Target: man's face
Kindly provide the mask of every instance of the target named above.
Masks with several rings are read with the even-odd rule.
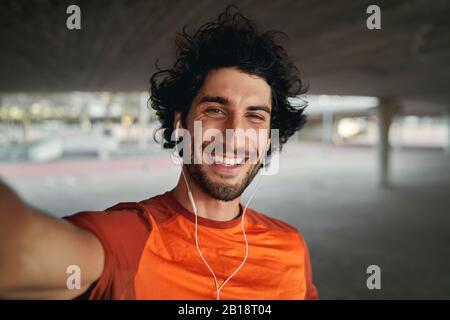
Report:
[[[250,154],[256,154],[259,159],[267,144],[270,130],[271,98],[271,88],[263,78],[247,74],[234,68],[223,68],[209,71],[202,87],[194,99],[187,117],[187,129],[194,138],[194,122],[201,122],[202,132],[199,146],[192,144],[202,156],[202,164],[193,163],[185,165],[190,176],[203,191],[218,200],[229,201],[239,197],[256,175],[261,165]],[[223,140],[216,141],[217,137],[212,137],[204,134],[210,129],[220,130]],[[223,150],[209,148],[213,152],[204,152],[206,147],[215,141],[215,144],[221,144]],[[255,131],[257,135],[237,135],[238,129],[247,132]],[[260,135],[261,131],[266,134]]]

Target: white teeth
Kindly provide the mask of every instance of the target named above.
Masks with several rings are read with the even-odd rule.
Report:
[[[217,156],[215,157],[214,158],[214,162],[219,164],[223,164],[226,166],[230,166],[237,165],[241,164],[244,160],[244,158],[235,158],[221,157]]]

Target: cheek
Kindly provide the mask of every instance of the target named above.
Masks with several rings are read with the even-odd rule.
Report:
[[[220,144],[223,144],[225,138],[222,132],[222,131],[215,127],[211,126],[209,127],[204,127],[200,138],[203,143],[206,142],[216,142]]]
[[[203,143],[204,142],[211,142],[218,138],[222,135],[220,128],[218,128],[217,123],[212,121],[202,120],[196,119],[191,125],[190,130],[192,139],[195,139],[195,141]]]

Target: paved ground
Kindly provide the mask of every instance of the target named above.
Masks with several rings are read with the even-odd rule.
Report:
[[[392,157],[393,187],[381,190],[375,186],[375,150],[365,147],[328,147],[321,145],[294,142],[287,145],[283,153],[279,175],[263,177],[259,192],[255,196],[251,206],[295,225],[300,228],[310,247],[315,281],[322,299],[353,299],[450,298],[450,158],[438,150],[395,149]],[[0,166],[0,173],[29,202],[55,215],[61,216],[84,210],[101,210],[120,201],[137,201],[170,189],[177,181],[179,169],[170,162],[167,154],[162,153],[144,158],[98,162],[76,160],[61,163],[27,166]],[[382,274],[382,290],[371,291],[366,288],[366,267],[372,264],[380,265]]]

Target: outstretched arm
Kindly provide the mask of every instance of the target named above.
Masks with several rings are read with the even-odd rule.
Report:
[[[79,228],[66,221],[53,217],[30,206],[20,199],[17,193],[0,180],[0,298],[69,299],[76,297],[86,290],[102,274],[104,262],[104,252],[100,241],[90,232]],[[81,289],[68,289],[66,283],[70,274],[65,273],[70,265],[76,265],[80,267],[80,275]]]

